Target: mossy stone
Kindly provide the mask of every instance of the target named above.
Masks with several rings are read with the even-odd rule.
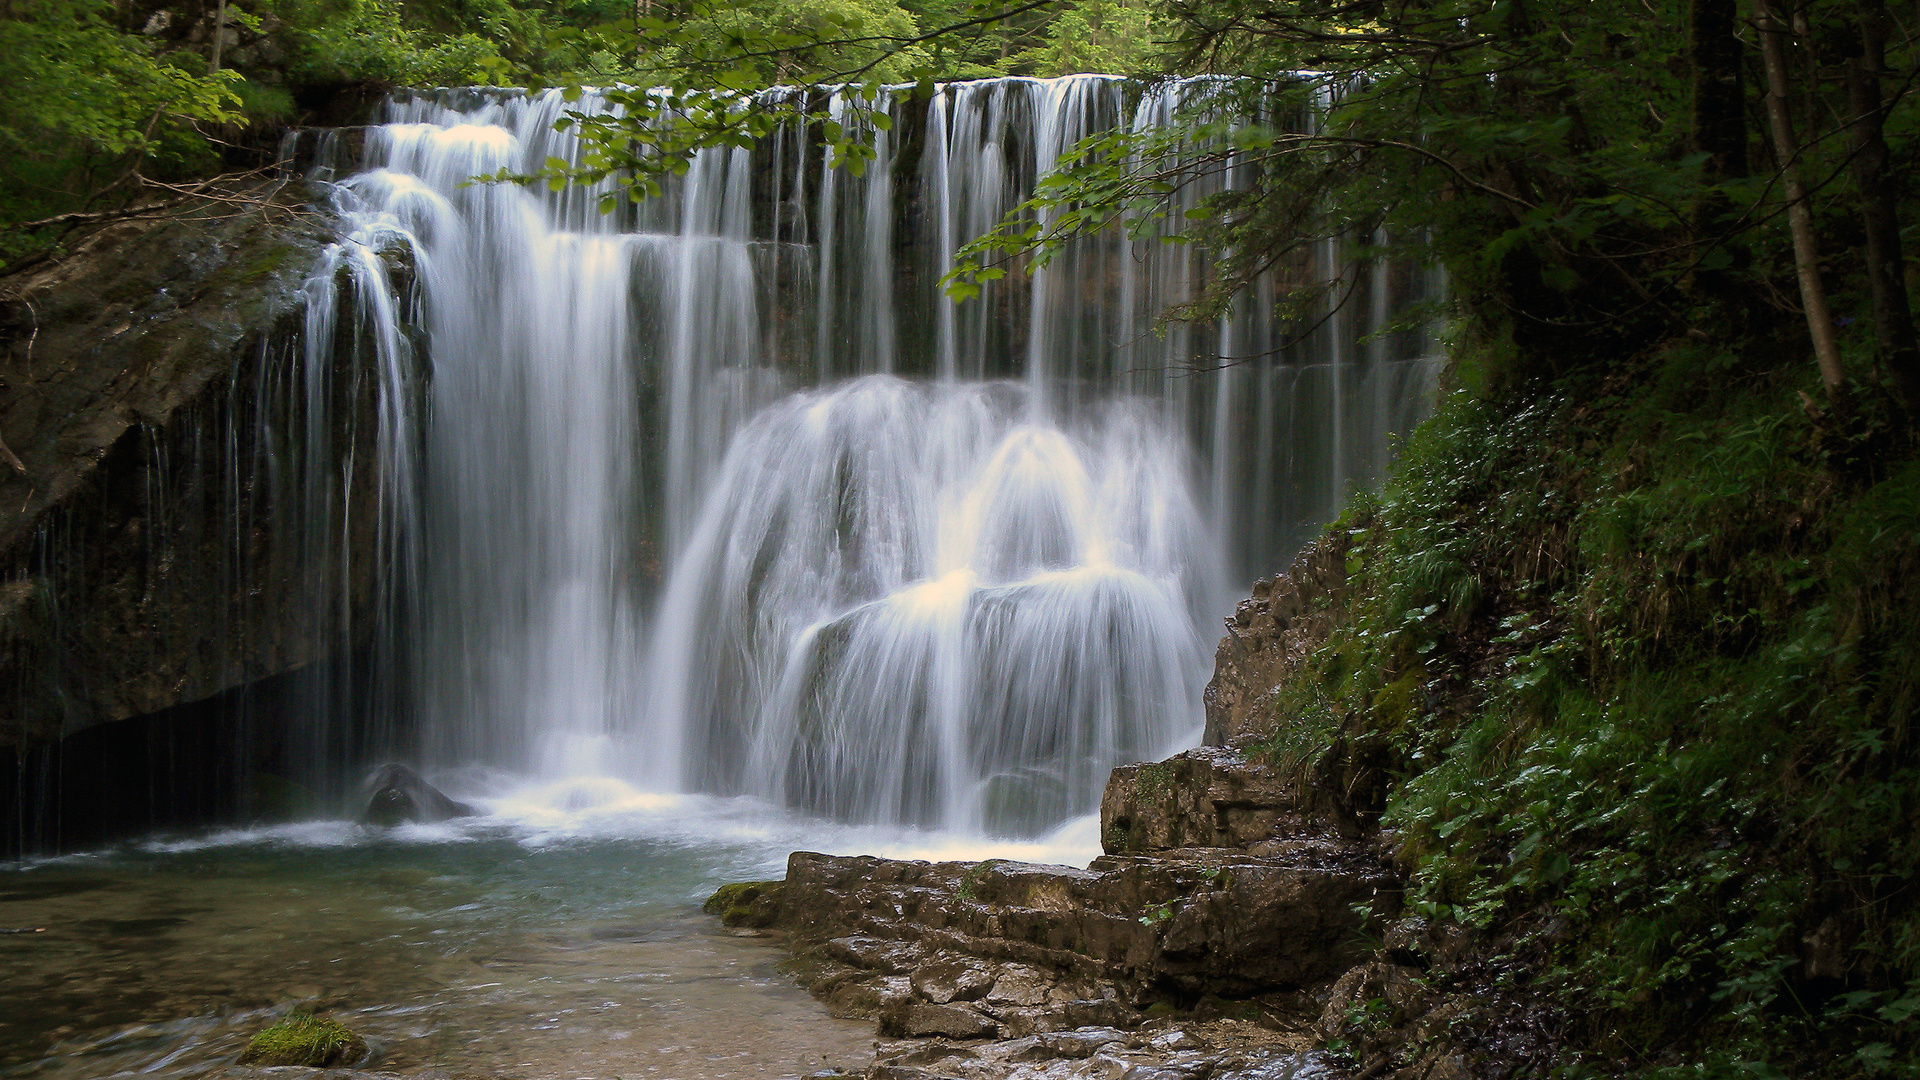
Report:
[[[367,1046],[362,1038],[335,1020],[302,1013],[290,1013],[280,1021],[255,1035],[240,1059],[242,1064],[264,1066],[292,1066],[325,1067],[358,1060],[367,1054]]]
[[[773,925],[778,919],[781,894],[784,888],[785,881],[734,883],[722,886],[705,902],[702,909],[705,913],[718,916],[725,926],[759,928]]]

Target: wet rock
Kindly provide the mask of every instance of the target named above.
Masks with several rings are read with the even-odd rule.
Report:
[[[1332,980],[1360,958],[1350,945],[1359,927],[1351,907],[1364,900],[1391,907],[1394,880],[1366,851],[1296,851],[1266,857],[1226,849],[1188,849],[1157,856],[1103,856],[1087,870],[1006,862],[941,864],[795,853],[790,859],[780,925],[802,945],[823,939],[827,956],[866,969],[895,973],[911,971],[934,951],[1040,972],[1048,984],[1064,979],[1129,988],[1120,996],[1148,997],[1167,990],[1234,997]],[[1053,987],[1008,966],[984,997],[989,1006],[1037,1007],[1050,1000]]]
[[[867,1080],[941,1080],[942,1074],[911,1066],[891,1064],[876,1064],[866,1074]]]
[[[989,1005],[1023,1007],[1032,1007],[1047,1004],[1052,981],[1033,968],[1025,965],[1009,965],[1004,967],[985,998]]]
[[[906,942],[866,936],[849,936],[829,940],[826,944],[826,952],[829,957],[857,967],[892,974],[899,974],[915,970],[923,957],[921,950]]]
[[[950,960],[920,967],[913,972],[911,980],[914,991],[930,1002],[941,1004],[957,1001],[976,1001],[985,997],[996,985],[995,975],[985,965],[968,961]]]
[[[1069,1026],[1060,1011],[1041,1007],[992,1009],[993,1013],[1000,1023],[1005,1035],[1012,1038],[1022,1038],[1048,1032],[1063,1030]]]
[[[1251,597],[1239,605],[1217,649],[1215,674],[1204,692],[1206,719],[1204,743],[1214,746],[1226,745],[1241,737],[1267,735],[1281,718],[1275,717],[1270,690],[1326,639],[1339,615],[1347,590],[1345,560],[1350,539],[1337,529],[1303,550],[1286,573],[1254,584]]]
[[[284,418],[261,416],[285,376],[270,341],[300,325],[303,281],[331,236],[317,215],[292,213],[304,192],[262,188],[258,205],[237,213],[116,225],[78,241],[64,257],[11,277],[0,299],[0,439],[22,466],[0,455],[0,580],[24,587],[0,593],[0,746],[48,742],[95,724],[148,714],[319,661],[340,649],[342,621],[307,603],[314,595],[332,595],[352,634],[369,629],[375,549],[373,455],[343,436],[337,458],[315,462],[354,495],[338,509],[343,523],[373,514],[366,528],[340,526],[342,548],[324,552],[299,530],[297,509],[274,500],[298,488],[303,458],[275,439]],[[342,433],[372,422],[373,392],[357,393],[343,374],[332,407]],[[257,470],[269,453],[286,472],[267,484]]]
[[[1316,1050],[1303,1053],[1276,1056],[1216,1074],[1216,1080],[1333,1080],[1342,1074],[1328,1055]]]
[[[1419,969],[1372,960],[1352,968],[1336,982],[1316,1026],[1320,1033],[1328,1039],[1344,1038],[1358,1016],[1372,1010],[1386,1010],[1386,1016],[1371,1017],[1373,1027],[1382,1022],[1389,1026],[1397,1026],[1425,1013],[1429,1007],[1428,995]]]
[[[884,1063],[914,1066],[931,1064],[956,1058],[972,1058],[976,1056],[975,1051],[969,1048],[938,1042],[913,1045],[903,1053],[889,1054]]]
[[[942,1037],[954,1039],[975,1039],[993,1037],[999,1033],[998,1025],[991,1019],[975,1009],[962,1005],[906,1002],[882,1012],[881,1029],[883,1034],[898,1037]]]
[[[702,906],[703,913],[718,916],[724,926],[758,929],[774,925],[778,918],[780,897],[783,889],[782,881],[728,884],[715,891]]]
[[[1127,1038],[1125,1034],[1112,1028],[1094,1027],[1085,1027],[1077,1029],[1045,1034],[1036,1037],[1037,1044],[1049,1057],[1075,1059],[1088,1058],[1103,1048],[1117,1044],[1124,1045]]]
[[[1186,1068],[1169,1064],[1154,1063],[1133,1066],[1123,1074],[1121,1080],[1198,1080],[1206,1075],[1207,1070],[1203,1067],[1197,1068]]]
[[[406,823],[432,823],[475,814],[473,807],[448,797],[409,768],[399,764],[387,764],[374,772],[368,782],[371,792],[360,820],[365,824],[388,827]]]
[[[1077,1000],[1066,1003],[1062,1011],[1068,1025],[1075,1028],[1088,1027],[1108,1027],[1131,1028],[1137,1026],[1142,1020],[1142,1014],[1119,1001],[1111,999]]]
[[[1147,1047],[1162,1053],[1171,1053],[1201,1049],[1204,1044],[1183,1029],[1174,1029],[1155,1036],[1146,1042]]]
[[[1273,838],[1277,832],[1292,835],[1330,832],[1330,826],[1314,822],[1301,808],[1292,781],[1272,766],[1250,762],[1237,751],[1218,747],[1197,747],[1165,761],[1124,766],[1112,771],[1101,803],[1101,837],[1108,854],[1167,850],[1191,847],[1248,847]]]

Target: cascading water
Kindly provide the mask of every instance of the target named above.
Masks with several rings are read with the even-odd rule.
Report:
[[[1411,267],[1340,267],[1331,245],[1311,274],[1358,274],[1367,289],[1297,346],[1271,316],[1271,281],[1217,322],[1154,334],[1153,318],[1204,280],[1197,253],[1115,233],[1078,240],[1032,279],[993,282],[976,301],[955,305],[935,288],[958,245],[992,225],[1075,140],[1119,123],[1160,124],[1203,83],[1145,91],[1103,76],[956,83],[921,103],[901,93],[864,176],[833,170],[800,128],[778,132],[757,149],[707,152],[665,196],[602,217],[591,189],[552,194],[466,180],[578,153],[551,125],[567,107],[560,96],[446,92],[398,97],[368,141],[366,168],[337,186],[350,231],[315,281],[315,319],[329,318],[343,265],[378,331],[388,565],[409,626],[386,662],[409,673],[426,758],[445,764],[480,760],[543,776],[609,773],[649,787],[753,795],[844,819],[1028,835],[1092,808],[1108,769],[1195,741],[1210,655],[1208,625],[1253,574],[1269,570],[1330,514],[1347,485],[1379,474],[1389,439],[1425,410],[1436,363],[1418,331],[1363,337],[1433,288]],[[394,300],[380,249],[410,251],[419,313]],[[1252,358],[1211,373],[1191,370],[1193,356]]]

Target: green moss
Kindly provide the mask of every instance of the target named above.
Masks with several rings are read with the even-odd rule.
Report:
[[[702,910],[708,914],[718,916],[725,926],[759,928],[773,925],[778,920],[780,899],[784,889],[784,881],[730,883],[715,891],[703,905]]]
[[[367,1046],[362,1038],[334,1020],[296,1012],[252,1037],[242,1057],[240,1063],[263,1066],[293,1066],[324,1067],[355,1062],[367,1054]]]
[[[977,898],[977,888],[982,877],[992,865],[1006,860],[994,859],[987,859],[973,866],[963,873],[954,890],[955,898],[971,901]]]
[[[1164,763],[1149,763],[1140,765],[1136,768],[1134,780],[1136,796],[1144,803],[1158,802],[1170,794],[1172,787],[1172,769]]]

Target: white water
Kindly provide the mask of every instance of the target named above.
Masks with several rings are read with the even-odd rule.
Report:
[[[958,244],[993,224],[1076,139],[1116,123],[1165,124],[1187,87],[1138,96],[1119,80],[1088,76],[957,84],[922,104],[901,96],[864,177],[827,170],[821,148],[785,130],[758,149],[707,153],[664,198],[601,217],[592,191],[536,192],[466,178],[576,152],[550,125],[566,107],[558,96],[435,95],[397,99],[368,143],[366,168],[338,187],[350,231],[314,279],[309,371],[324,370],[334,315],[349,292],[362,325],[359,363],[379,385],[384,588],[395,627],[383,661],[408,682],[428,764],[486,763],[546,779],[610,777],[646,790],[754,797],[851,822],[908,824],[963,834],[1037,835],[1094,807],[1108,769],[1195,742],[1217,623],[1252,576],[1268,572],[1336,506],[1347,484],[1379,475],[1388,438],[1424,412],[1436,366],[1419,334],[1360,338],[1430,288],[1406,269],[1375,268],[1358,302],[1297,348],[1253,296],[1216,324],[1151,333],[1153,318],[1204,280],[1200,254],[1115,234],[1079,240],[1041,274],[993,283],[977,301],[954,305],[933,288]],[[412,289],[398,289],[382,252],[411,251]],[[1216,354],[1256,360],[1198,375],[1187,361]],[[1312,273],[1342,271],[1329,244]]]

